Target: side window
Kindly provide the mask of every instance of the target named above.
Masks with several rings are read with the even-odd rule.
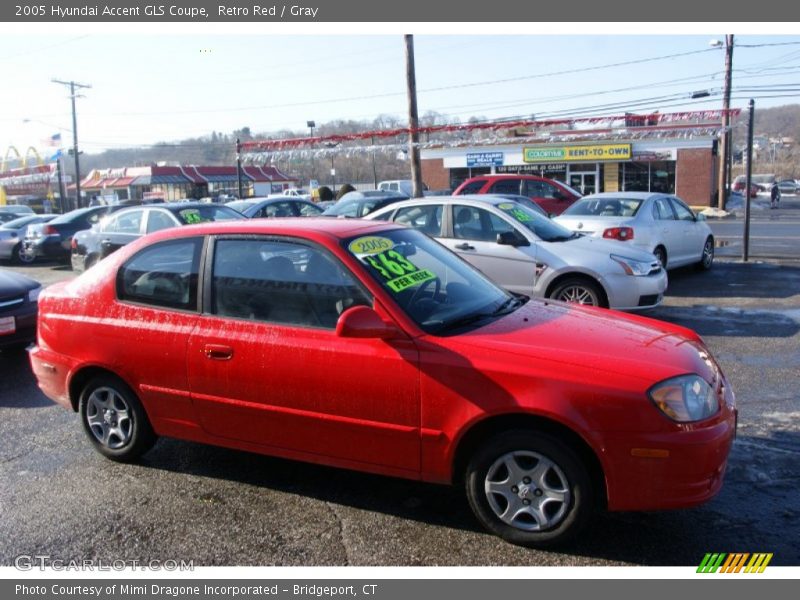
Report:
[[[197,310],[197,294],[199,255],[202,244],[200,238],[194,238],[160,243],[149,247],[136,254],[121,267],[117,275],[117,296],[121,300],[169,308]]]
[[[541,188],[541,197],[548,198],[555,198],[560,195],[560,191],[556,187],[551,184],[544,182],[540,182]]]
[[[355,201],[351,201],[347,205],[343,205],[340,209],[336,210],[334,214],[338,216],[353,217],[357,217],[359,209],[359,202]]]
[[[394,182],[396,183],[391,183],[389,186],[389,190],[392,191],[397,191],[399,190],[399,186],[398,183]]]
[[[694,216],[690,209],[686,205],[674,198],[670,198],[670,200],[677,216],[678,220],[694,222],[695,220]]]
[[[474,207],[454,205],[454,238],[478,241],[496,241],[498,233],[514,230],[512,226],[502,219],[483,209]]]
[[[547,197],[543,182],[536,180],[525,180],[525,191],[524,195],[533,198],[542,198]]]
[[[520,194],[520,187],[521,181],[517,179],[501,179],[492,184],[489,189],[489,193],[498,194],[514,194],[516,195]]]
[[[165,212],[160,210],[153,210],[148,213],[146,232],[149,233],[173,227],[177,225],[174,219],[172,218]]]
[[[113,215],[109,219],[102,227],[103,231],[110,233],[133,234],[138,234],[140,231],[144,211],[140,210],[124,212]]]
[[[315,216],[320,215],[322,211],[316,206],[312,204],[306,203],[299,203],[296,205],[299,210],[300,216]]]
[[[215,245],[212,284],[212,312],[219,316],[262,321],[285,325],[334,329],[340,313],[356,304],[371,306],[371,299],[346,269],[327,253],[317,248],[291,242],[235,239],[217,241]]]
[[[441,236],[441,231],[443,206],[440,204],[408,207],[398,209],[395,215],[394,221],[411,227],[431,236]]]
[[[661,197],[655,200],[653,204],[653,215],[655,220],[675,220],[675,217],[669,202],[668,202],[667,198]]]
[[[460,195],[475,194],[479,193],[485,184],[485,180],[479,180],[468,183],[459,193]]]
[[[268,217],[291,217],[295,215],[290,202],[278,202],[270,204],[264,207],[263,212],[263,216]]]
[[[385,212],[380,215],[373,217],[373,220],[382,221],[389,221],[393,220],[391,216],[395,213],[391,210]]]

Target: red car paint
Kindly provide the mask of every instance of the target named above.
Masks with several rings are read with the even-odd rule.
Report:
[[[475,176],[464,181],[454,192],[454,196],[470,194],[512,193],[529,197],[549,214],[559,215],[581,197],[571,189],[556,180],[533,175],[521,174],[497,174]]]
[[[159,232],[128,245],[76,279],[49,287],[39,298],[38,344],[30,353],[33,370],[45,395],[74,411],[86,369],[107,371],[122,379],[139,396],[156,434],[304,461],[445,484],[459,478],[461,443],[474,443],[473,433],[494,418],[525,424],[532,418],[581,445],[599,466],[609,510],[646,510],[692,506],[718,493],[735,430],[734,395],[698,336],[691,330],[638,316],[535,300],[488,325],[458,335],[434,336],[422,330],[340,242],[355,235],[371,236],[401,228],[381,223],[327,219],[279,220],[204,224]],[[230,319],[200,312],[163,309],[117,299],[117,269],[143,248],[162,240],[236,234],[307,240],[328,249],[370,292],[378,316],[396,330],[390,339],[340,337],[335,331]],[[704,421],[682,424],[667,419],[650,401],[646,392],[657,382],[690,372],[721,383],[718,413]],[[640,450],[656,449],[667,457],[637,456]]]

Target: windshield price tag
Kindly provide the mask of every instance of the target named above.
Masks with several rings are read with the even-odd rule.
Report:
[[[394,242],[389,238],[374,236],[357,238],[348,245],[348,249],[378,273],[385,280],[384,284],[392,291],[396,293],[430,280],[436,279],[436,275],[429,270],[419,268],[394,248]]]
[[[181,211],[181,215],[186,223],[190,225],[193,224],[198,224],[202,222],[201,215],[196,211],[190,211]]]

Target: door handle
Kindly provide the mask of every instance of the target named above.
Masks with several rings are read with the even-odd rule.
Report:
[[[212,344],[206,344],[204,348],[204,353],[206,358],[214,360],[230,360],[233,355],[233,348],[224,345]]]
[[[471,245],[465,242],[464,243],[458,244],[454,246],[456,249],[465,250],[474,250],[475,248]]]

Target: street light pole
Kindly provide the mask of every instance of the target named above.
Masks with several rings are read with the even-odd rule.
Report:
[[[69,86],[70,90],[71,106],[72,110],[73,136],[73,150],[75,166],[76,196],[77,207],[82,207],[80,181],[80,169],[78,143],[76,108],[75,100],[78,95],[76,95],[76,88],[83,88],[90,89],[91,85],[77,83],[74,81],[64,81],[52,79],[53,83]]]

